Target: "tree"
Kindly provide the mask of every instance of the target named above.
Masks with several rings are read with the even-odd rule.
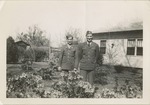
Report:
[[[134,22],[130,24],[130,27],[133,28],[143,28],[143,22],[141,21],[137,21],[139,22]]]
[[[15,44],[14,40],[10,35],[7,39],[7,63],[16,63],[18,59],[17,50],[17,48]]]
[[[119,31],[123,30],[127,30],[134,29],[143,28],[143,22],[139,20],[140,21],[132,22],[126,26],[125,26],[121,23],[119,23],[114,27],[111,28],[108,30],[115,31],[121,30]]]
[[[80,29],[76,28],[74,28],[70,27],[67,31],[66,29],[65,36],[70,35],[72,35],[74,37],[74,41],[78,43],[82,42],[81,31]]]
[[[35,46],[39,47],[42,46],[48,46],[49,45],[49,41],[45,36],[46,32],[44,31],[36,25],[33,26],[28,28],[28,31],[26,33],[22,33],[24,32],[18,34],[17,36],[17,40],[20,40],[30,44],[32,47],[32,45]]]

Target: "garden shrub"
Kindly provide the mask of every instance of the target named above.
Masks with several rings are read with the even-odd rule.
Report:
[[[121,65],[118,65],[114,66],[114,67],[116,71],[116,73],[122,73],[124,69],[125,68]]]
[[[97,68],[96,66],[95,73],[95,77],[94,75],[95,79],[94,82],[97,83],[101,84],[102,85],[106,85],[108,82],[107,77],[110,72],[109,68],[108,68],[105,66],[98,66]]]
[[[49,64],[50,68],[51,68],[57,71],[58,69],[57,70],[58,66],[58,63],[59,59],[56,53],[51,53],[49,59]]]
[[[53,77],[55,73],[53,75],[53,71],[54,72],[52,68],[42,68],[38,71],[34,71],[23,73],[20,75],[11,76],[13,75],[7,75],[7,97],[10,98],[10,97],[15,98],[15,97],[18,98],[142,98],[142,90],[139,86],[132,84],[131,84],[130,80],[125,80],[125,84],[124,85],[120,85],[118,81],[119,80],[116,76],[115,81],[115,87],[111,89],[104,88],[104,89],[98,91],[95,86],[93,86],[89,83],[82,80],[83,77],[80,75],[79,71],[70,71],[69,74],[64,73],[66,72],[61,72],[60,76],[63,78],[67,78],[65,79],[58,80],[54,82],[52,77]],[[109,68],[108,68],[104,66],[100,66],[100,67],[96,69],[98,70],[97,73],[102,73],[96,76],[102,75],[100,76],[108,76],[109,72]],[[46,79],[51,80],[51,86],[47,89],[45,89],[43,84],[43,80],[48,80]],[[103,79],[100,81],[96,80],[100,83],[104,83]]]
[[[36,62],[40,62],[44,60],[44,58],[48,58],[49,53],[48,52],[48,51],[37,48],[34,48],[35,56],[35,60]]]
[[[96,93],[94,97],[97,98],[142,98],[142,90],[137,86],[132,84],[132,85],[128,82],[131,82],[129,80],[125,80],[125,84],[120,86],[117,82],[115,85],[116,86],[112,89],[110,89],[106,88],[102,89],[102,91],[98,93]],[[118,82],[118,80],[116,77],[116,81]]]
[[[17,50],[18,58],[18,63],[22,63],[23,59],[24,61],[25,48],[21,47],[22,46],[17,46]]]
[[[99,55],[98,64],[101,65],[102,65],[104,61],[103,54],[100,53]]]
[[[134,83],[141,88],[142,91],[143,89],[143,77],[142,73],[137,72],[137,73],[133,75],[135,76]]]
[[[7,64],[10,63],[17,63],[18,59],[18,56],[17,53],[18,55],[17,51],[17,47],[15,43],[13,38],[12,37],[8,37],[7,40]]]
[[[123,98],[121,97],[128,98],[141,98],[142,96],[142,91],[140,87],[134,84],[132,84],[131,85],[130,80],[126,79],[125,82],[125,84],[120,86],[118,83],[118,79],[116,76],[115,81],[116,83],[114,88],[113,91],[114,91],[116,96],[114,97],[117,98]]]
[[[53,70],[49,68],[41,68],[40,70],[33,72],[36,76],[37,75],[41,76],[43,80],[51,80],[53,76]]]
[[[33,92],[35,97],[36,93],[35,91],[42,87],[42,77],[38,75],[34,75],[33,73],[22,73],[21,75],[17,75],[16,77],[16,75],[12,77],[7,77],[7,98],[11,97],[16,98],[14,97],[18,98],[22,98],[33,97]]]
[[[54,85],[52,86],[55,91],[61,92],[64,96],[64,97],[71,98],[90,98],[94,97],[94,95],[95,91],[96,93],[95,88],[94,86],[91,86],[91,84],[87,82],[82,81],[82,76],[80,76],[78,71],[70,71],[69,74],[70,75],[68,75],[63,72],[62,71],[61,76],[64,78],[68,78],[61,81],[57,81],[59,82],[54,83]]]

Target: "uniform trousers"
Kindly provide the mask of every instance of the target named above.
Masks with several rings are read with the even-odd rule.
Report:
[[[83,81],[87,81],[88,82],[92,85],[93,85],[94,77],[94,70],[80,70],[80,72],[83,77]]]

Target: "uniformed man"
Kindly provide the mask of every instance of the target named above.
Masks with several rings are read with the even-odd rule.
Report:
[[[60,71],[61,70],[66,74],[68,74],[70,70],[76,70],[77,68],[77,63],[76,65],[77,59],[77,48],[74,44],[73,46],[73,36],[72,35],[68,35],[67,37],[66,35],[67,44],[62,47],[59,58],[59,62],[58,66],[59,64],[58,70]]]
[[[97,44],[92,41],[93,39],[92,33],[91,31],[87,31],[86,36],[87,41],[83,43],[82,43],[78,46],[79,56],[78,55],[79,59],[79,62],[78,62],[80,65],[80,72],[83,77],[83,80],[86,81],[87,81],[93,85],[94,75],[94,71],[96,67],[96,63],[98,62],[99,54],[99,48],[98,44]]]

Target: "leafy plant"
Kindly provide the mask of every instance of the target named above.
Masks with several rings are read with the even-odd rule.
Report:
[[[104,85],[106,85],[108,82],[107,77],[110,72],[109,68],[108,68],[105,66],[98,66],[95,71],[95,78],[94,82],[97,83]]]
[[[49,59],[49,64],[50,68],[54,69],[55,71],[59,70],[57,69],[58,67],[59,55],[58,57],[57,53],[51,53]]]
[[[18,60],[18,56],[17,53],[18,55],[17,51],[17,47],[13,38],[11,36],[7,38],[7,63],[16,63]]]
[[[99,66],[100,65],[102,65],[104,61],[103,54],[100,53],[98,61]]]
[[[36,94],[35,91],[41,87],[42,87],[42,77],[38,75],[35,75],[31,73],[23,73],[19,76],[20,75],[9,77],[7,79],[7,97],[11,97],[22,98],[33,97],[31,96],[34,92],[34,94]],[[31,92],[32,94],[30,94]]]
[[[114,66],[114,67],[116,71],[116,73],[121,73],[123,70],[123,66],[121,65],[116,65],[118,66]]]
[[[126,98],[141,98],[142,96],[142,90],[139,88],[141,87],[139,87],[134,84],[131,85],[130,82],[130,80],[126,79],[125,82],[125,84],[121,86],[119,86],[118,82],[118,78],[115,79],[116,83],[116,84],[114,88],[114,92],[117,94],[116,98],[120,98],[122,96]]]
[[[46,58],[47,57],[48,59],[48,51],[43,50],[37,47],[38,48],[34,48],[35,56],[35,60],[36,62],[40,62],[44,60],[44,58]]]
[[[49,68],[42,68],[39,70],[34,72],[34,74],[41,76],[43,80],[51,80],[53,75],[53,70]]]
[[[69,75],[67,75],[63,72],[62,71],[61,75],[63,78],[67,78],[68,79],[64,79],[53,84],[52,88],[57,91],[60,92],[62,92],[63,95],[68,98],[90,98],[94,97],[95,89],[94,85],[93,88],[90,83],[82,81],[82,76],[80,76],[78,71],[71,71],[70,70]]]

